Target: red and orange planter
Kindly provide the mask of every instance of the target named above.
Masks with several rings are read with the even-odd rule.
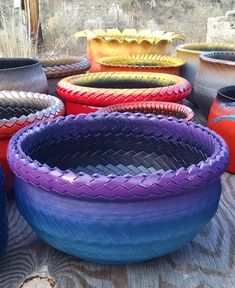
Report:
[[[235,173],[235,139],[234,135],[235,121],[235,86],[227,86],[218,90],[216,98],[211,107],[208,120],[208,127],[216,132],[223,137],[227,144],[229,148],[230,160],[227,169],[228,172]]]

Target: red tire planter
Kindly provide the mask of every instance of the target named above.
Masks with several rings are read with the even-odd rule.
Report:
[[[188,96],[191,90],[191,86],[188,81],[178,76],[158,73],[122,72],[103,72],[99,73],[93,73],[68,77],[61,80],[57,86],[57,92],[65,101],[66,114],[75,114],[93,112],[103,107],[115,104],[131,102],[151,101],[177,102]]]
[[[131,112],[136,113],[140,112],[146,114],[150,114],[162,115],[170,117],[174,117],[178,119],[183,119],[187,121],[191,121],[193,118],[194,114],[192,110],[188,107],[187,106],[176,103],[167,102],[149,101],[151,102],[146,101],[148,102],[138,102],[128,103],[113,105],[107,107],[100,110],[98,111],[101,112],[109,112],[107,113],[116,112]]]
[[[226,142],[228,146],[230,159],[229,160],[229,164],[227,168],[228,172],[235,174],[235,135],[234,131],[235,125],[234,126],[235,116],[235,86],[227,86],[218,90],[216,98],[211,106],[209,115],[208,120],[208,127],[213,130],[221,136]]]
[[[8,190],[11,190],[12,186],[13,175],[8,165],[6,157],[8,144],[11,137],[18,131],[22,128],[35,122],[43,121],[48,120],[64,115],[64,106],[62,102],[58,99],[54,97],[43,94],[28,92],[6,91],[0,91],[0,113],[1,117],[0,122],[0,163],[2,166],[5,174],[7,185]]]

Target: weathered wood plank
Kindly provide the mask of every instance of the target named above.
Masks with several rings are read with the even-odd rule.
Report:
[[[102,287],[107,288],[111,287],[116,288],[154,288],[158,287],[163,288],[235,288],[235,176],[225,173],[222,178],[223,190],[218,212],[211,222],[205,228],[192,242],[182,249],[170,255],[140,264],[130,265],[104,265],[92,263],[80,260],[60,252],[50,247],[38,238],[20,215],[14,202],[9,202],[9,213],[10,235],[8,250],[6,254],[0,261],[0,288],[34,287],[38,288],[42,286],[34,286],[44,283],[43,288],[46,288],[45,283],[45,277],[52,277],[56,280],[58,288]],[[43,277],[43,280],[33,279],[30,286],[30,280],[27,285],[21,286],[25,279],[37,275]],[[205,122],[197,112],[195,119],[196,122]]]

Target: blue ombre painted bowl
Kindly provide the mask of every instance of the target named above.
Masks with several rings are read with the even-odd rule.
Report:
[[[228,161],[227,147],[222,139],[209,129],[196,124],[161,116],[126,113],[98,113],[86,115],[71,116],[36,125],[22,130],[15,135],[10,142],[8,158],[10,166],[16,175],[15,184],[16,197],[19,210],[41,239],[60,250],[84,259],[102,263],[130,263],[143,261],[167,254],[180,248],[192,240],[211,219],[217,211],[221,191],[220,176],[225,169]]]
[[[8,238],[8,227],[6,211],[6,195],[4,179],[3,171],[1,167],[0,168],[0,255],[1,257],[4,253],[6,249]]]

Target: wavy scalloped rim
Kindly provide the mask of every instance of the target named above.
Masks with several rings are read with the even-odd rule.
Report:
[[[95,62],[97,63],[104,66],[117,67],[125,67],[136,68],[145,69],[143,68],[149,69],[153,69],[157,68],[161,69],[168,69],[182,66],[185,64],[185,60],[181,58],[161,55],[146,54],[140,55],[121,55],[105,57],[100,58]]]
[[[140,44],[145,41],[153,45],[157,45],[160,41],[166,41],[170,43],[175,39],[185,40],[185,38],[182,34],[175,32],[158,31],[144,30],[137,31],[136,29],[124,29],[122,32],[118,29],[109,29],[105,30],[101,29],[97,29],[93,30],[86,30],[74,33],[74,37],[85,37],[88,41],[93,39],[108,42],[112,41],[121,43],[124,42],[130,43],[133,42]]]
[[[52,192],[77,198],[89,200],[100,198],[110,200],[117,199],[122,200],[136,200],[146,198],[158,198],[185,193],[190,190],[197,189],[217,180],[225,170],[228,163],[228,149],[223,139],[215,133],[207,128],[195,123],[150,114],[134,113],[96,113],[84,115],[61,117],[53,121],[39,123],[23,129],[14,135],[10,142],[8,149],[8,162],[13,172],[19,177],[25,181]],[[28,137],[32,138],[34,133],[39,133],[44,130],[48,130],[52,129],[56,138],[77,134],[104,132],[119,132],[124,129],[137,134],[151,135],[155,137],[162,137],[194,145],[209,155],[207,159],[196,164],[193,164],[186,168],[180,168],[175,171],[169,170],[163,173],[143,174],[118,176],[111,174],[107,176],[96,174],[89,175],[83,172],[76,173],[68,169],[64,171],[56,167],[52,168],[47,165],[32,159],[23,152],[22,147],[22,143]],[[44,140],[47,141],[52,137],[51,133],[43,133]]]

